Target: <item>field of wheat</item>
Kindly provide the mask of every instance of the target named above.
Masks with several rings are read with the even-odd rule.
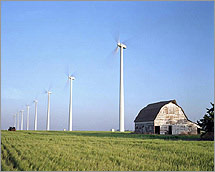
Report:
[[[172,136],[150,135],[130,134],[132,133],[105,132],[73,131],[75,132],[61,131],[19,131],[13,132],[5,131],[1,131],[1,167],[2,171],[92,171],[162,171],[169,170],[192,171],[214,171],[214,141],[199,141],[197,136]]]

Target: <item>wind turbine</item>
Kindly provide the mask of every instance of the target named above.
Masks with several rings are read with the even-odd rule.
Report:
[[[119,128],[120,132],[124,132],[125,128],[124,130],[124,86],[123,69],[123,49],[126,49],[127,48],[126,45],[120,42],[118,38],[117,42],[117,46],[115,50],[115,52],[116,54],[118,50],[120,47],[120,89],[119,106]]]
[[[51,92],[49,91],[45,92],[48,94],[48,101],[47,114],[47,131],[51,130],[50,129],[50,96]]]
[[[26,126],[26,130],[29,130],[29,110],[30,106],[29,105],[25,105],[27,106],[27,121],[25,122],[27,122]]]
[[[14,126],[16,129],[16,113],[14,116]]]
[[[17,130],[19,130],[19,111],[17,114]]]
[[[23,114],[24,110],[19,111],[21,112],[21,130],[23,130]]]
[[[35,106],[35,115],[34,128],[35,132],[37,129],[37,105],[38,101],[36,100],[34,100]]]
[[[75,77],[73,75],[69,75],[71,76],[68,76],[68,78],[70,82],[70,95],[69,110],[69,123],[68,130],[71,131],[72,131],[72,83],[74,79],[75,81]]]

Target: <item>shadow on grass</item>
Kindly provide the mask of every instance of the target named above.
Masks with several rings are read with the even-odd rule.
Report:
[[[93,137],[98,137],[121,138],[127,138],[146,139],[154,139],[173,140],[179,140],[192,141],[196,141],[200,140],[200,135],[167,135],[143,134],[135,134],[131,132],[126,132],[122,133],[118,132],[97,131],[71,131],[73,132],[67,131],[22,131],[23,133],[28,134],[37,135],[62,136],[67,136],[69,135],[74,136]]]

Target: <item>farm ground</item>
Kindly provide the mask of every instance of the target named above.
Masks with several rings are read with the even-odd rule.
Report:
[[[128,132],[124,133],[114,132],[72,131],[74,132],[62,131],[19,131],[13,132],[5,131],[1,131],[1,167],[2,171],[93,171],[176,171],[214,171],[214,141],[199,141],[199,136],[173,136],[151,135],[132,134]]]

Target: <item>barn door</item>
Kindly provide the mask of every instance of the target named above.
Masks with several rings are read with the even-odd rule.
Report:
[[[200,134],[200,128],[197,128],[197,134]]]
[[[168,134],[172,135],[172,126],[169,126],[169,133]]]
[[[155,126],[155,134],[160,134],[160,126]]]

